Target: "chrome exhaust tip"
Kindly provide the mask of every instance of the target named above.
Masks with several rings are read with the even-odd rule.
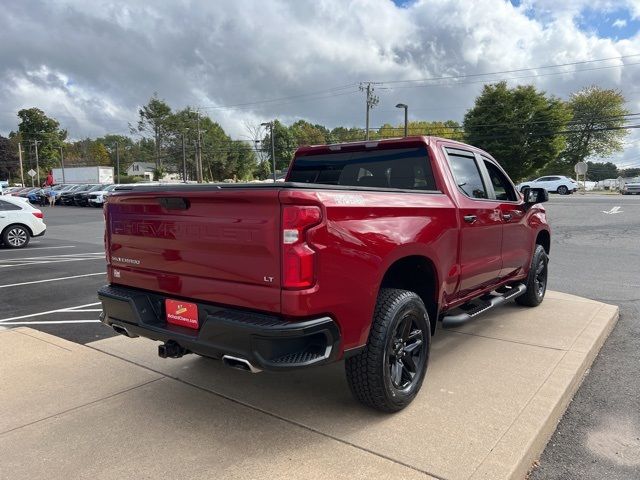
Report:
[[[241,358],[228,355],[223,355],[222,360],[223,364],[228,367],[250,372],[255,374],[261,372],[262,370],[252,365],[248,360]]]

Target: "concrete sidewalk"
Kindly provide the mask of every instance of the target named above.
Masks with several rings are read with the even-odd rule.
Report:
[[[192,356],[174,360],[158,359],[156,343],[144,339],[110,338],[85,347],[28,329],[0,331],[4,354],[0,369],[3,386],[0,393],[0,478],[22,479],[57,478],[205,478],[417,478],[476,479],[523,478],[549,438],[583,376],[618,318],[617,307],[549,291],[544,304],[533,310],[509,304],[456,331],[439,331],[435,338],[429,370],[422,391],[410,407],[395,415],[380,414],[360,406],[350,397],[341,364],[284,374],[251,374],[224,368],[219,362]]]

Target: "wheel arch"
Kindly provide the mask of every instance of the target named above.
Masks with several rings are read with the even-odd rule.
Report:
[[[0,232],[0,236],[4,236],[4,233],[10,228],[16,226],[20,226],[26,228],[31,238],[32,237],[34,236],[33,231],[27,224],[22,223],[18,222],[15,222],[8,225]]]
[[[435,334],[439,311],[438,300],[439,299],[438,276],[437,270],[433,261],[428,257],[421,255],[408,255],[394,261],[387,269],[380,283],[378,292],[384,288],[394,288],[412,291],[419,295],[426,307],[429,317],[432,335]]]
[[[535,243],[536,245],[540,245],[544,248],[546,253],[549,254],[550,252],[550,235],[549,231],[545,230],[542,230],[537,234]]]

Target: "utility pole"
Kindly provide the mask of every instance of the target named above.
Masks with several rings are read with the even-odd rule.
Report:
[[[119,184],[120,182],[120,166],[119,147],[119,143],[117,142],[115,143],[116,159],[116,173],[117,177],[116,183]]]
[[[21,179],[21,183],[23,187],[25,186],[24,181],[23,161],[22,153],[21,142],[18,142],[19,158],[19,162]]]
[[[371,85],[378,84],[373,82],[366,82],[366,87],[364,83],[360,83],[359,87],[360,91],[366,91],[366,126],[365,139],[369,141],[370,110],[376,106],[379,102],[379,98],[373,94],[374,89]]]
[[[183,182],[186,183],[187,181],[187,177],[186,156],[185,139],[185,135],[183,132],[182,137],[182,151],[183,171]]]
[[[275,153],[274,130],[274,121],[269,121],[271,122],[266,122],[261,124],[261,126],[268,126],[270,129],[271,151],[272,162],[273,174],[273,178],[274,184],[276,181],[276,168]]]
[[[201,138],[200,121],[200,117],[199,110],[197,110],[197,135],[196,158],[196,165],[197,179],[198,183],[203,183],[203,170],[201,150]]]
[[[65,169],[64,162],[63,147],[61,146],[59,147],[60,151],[61,161],[62,179],[62,184],[66,183],[65,178]]]
[[[38,143],[41,143],[41,141],[34,140],[33,142],[35,146],[36,164],[37,179],[38,187],[40,187],[41,186],[40,179],[39,165],[38,148]]]
[[[198,143],[196,140],[194,143],[194,158],[195,172],[196,180],[199,184],[200,172],[199,174],[198,155]]]

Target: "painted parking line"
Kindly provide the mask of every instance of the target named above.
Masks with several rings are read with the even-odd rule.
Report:
[[[35,284],[50,282],[80,278],[101,275],[106,275],[106,272],[98,272],[94,273],[78,275],[62,277],[26,282],[16,283],[12,284],[0,285],[0,289],[5,288],[20,286]]]
[[[86,307],[90,307],[101,304],[101,302],[96,302],[88,304],[80,305],[73,307],[67,307],[59,309],[42,312],[13,317],[8,318],[4,319],[0,319],[0,324],[5,324],[6,322],[10,322],[39,316],[48,315],[53,313],[57,313],[65,311],[69,312],[77,309],[81,309]]]
[[[35,261],[53,259],[60,259],[81,257],[90,256],[100,255],[104,255],[104,250],[99,252],[84,252],[68,254],[50,255],[45,255],[24,257],[4,258],[0,260],[0,263],[12,262],[25,261]]]
[[[59,246],[41,247],[31,247],[27,250],[31,251],[33,250],[52,249],[59,249],[76,248],[76,246],[74,245],[67,245],[63,246]],[[21,250],[11,249],[2,249],[0,252],[5,253],[19,253],[20,251]]]
[[[0,260],[0,269],[32,265],[38,265],[60,263],[74,262],[81,261],[104,260],[104,252],[94,252],[92,253],[67,255],[34,257],[26,257],[14,259],[6,259]]]
[[[100,323],[100,320],[63,320],[59,321],[27,321],[7,322],[3,322],[2,325],[10,325],[14,326],[21,325],[43,325],[66,324],[77,324],[96,323]]]
[[[74,312],[102,312],[102,309],[67,309],[63,310],[60,310],[60,312],[67,312],[65,313]]]

